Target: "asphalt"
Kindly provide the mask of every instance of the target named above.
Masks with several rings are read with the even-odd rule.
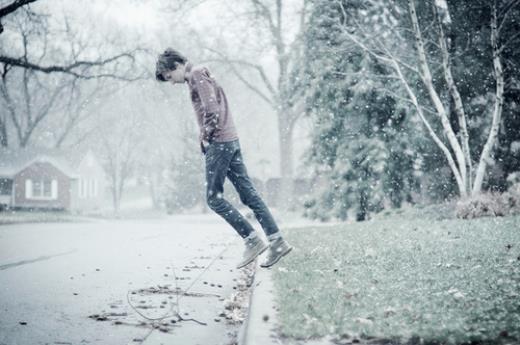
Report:
[[[247,290],[246,270],[236,270],[235,266],[241,257],[243,246],[240,239],[218,215],[174,217],[165,220],[111,221],[92,223],[26,224],[0,226],[0,345],[77,344],[137,344],[230,345],[240,330],[240,302],[234,300],[240,290]]]

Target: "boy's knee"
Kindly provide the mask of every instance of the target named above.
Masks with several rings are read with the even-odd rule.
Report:
[[[219,208],[219,206],[223,204],[223,198],[221,193],[211,194],[213,193],[208,193],[207,198],[206,196],[206,201],[209,207],[213,210],[215,210]]]
[[[262,201],[259,195],[254,188],[253,188],[246,193],[242,193],[239,195],[241,202],[245,205],[250,207],[261,206],[262,202]]]

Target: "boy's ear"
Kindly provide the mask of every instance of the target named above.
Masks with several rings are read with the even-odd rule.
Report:
[[[164,76],[163,74],[158,71],[156,71],[155,76],[157,81],[167,82],[165,81],[167,81]]]

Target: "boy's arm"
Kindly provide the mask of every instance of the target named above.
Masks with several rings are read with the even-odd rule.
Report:
[[[214,133],[218,127],[219,115],[219,105],[217,101],[216,90],[210,80],[209,72],[205,70],[194,72],[193,76],[196,89],[199,95],[202,107],[203,115],[202,139],[210,143],[213,139]]]

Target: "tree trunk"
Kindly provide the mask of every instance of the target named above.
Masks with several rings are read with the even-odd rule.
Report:
[[[414,0],[409,0],[409,7],[411,20],[416,43],[416,46],[420,69],[420,77],[440,118],[444,133],[454,153],[458,168],[464,187],[461,191],[461,196],[466,196],[468,191],[467,184],[467,163],[461,146],[457,139],[457,138],[449,121],[446,110],[439,95],[435,89],[433,84],[433,80],[426,54],[424,43],[418,21]]]
[[[153,178],[149,178],[149,188],[150,196],[152,200],[152,208],[155,210],[159,210],[160,208],[160,204],[158,198],[158,192],[156,188],[156,181],[153,180]]]
[[[494,72],[496,83],[495,103],[493,113],[493,118],[490,132],[481,154],[475,178],[472,195],[480,194],[486,169],[488,162],[492,160],[491,153],[498,136],[503,105],[504,85],[504,81],[503,72],[498,43],[497,14],[496,4],[494,5],[491,23],[491,42],[493,53],[493,60]]]
[[[435,15],[437,19],[437,24],[439,32],[439,44],[442,55],[442,64],[445,78],[449,91],[454,103],[455,111],[458,116],[458,122],[460,130],[463,153],[464,153],[467,166],[467,173],[468,177],[465,182],[465,187],[468,191],[472,188],[473,170],[470,148],[469,147],[469,134],[467,128],[466,114],[464,108],[461,95],[460,94],[454,80],[451,69],[451,64],[450,55],[448,51],[448,46],[444,32],[443,21],[440,17],[440,15],[436,5],[433,6]],[[449,10],[446,3],[445,11],[444,15],[449,17]]]
[[[118,216],[120,212],[120,199],[117,194],[118,194],[117,190],[114,190],[113,195],[113,199],[114,215]]]
[[[399,65],[395,59],[393,62],[393,66],[408,94],[410,99],[414,105],[417,111],[417,114],[425,126],[427,130],[431,137],[439,148],[444,154],[446,158],[454,176],[456,180],[460,195],[466,195],[467,191],[459,170],[453,158],[451,153],[448,148],[442,141],[435,132],[426,118],[418,101],[417,97],[411,88],[403,74]]]
[[[289,206],[293,205],[292,199],[293,197],[293,140],[293,133],[294,125],[291,121],[287,111],[281,110],[278,116],[278,128],[280,151],[280,162],[281,186],[277,202],[279,207],[283,209],[289,209]]]
[[[467,119],[462,99],[454,79],[451,68],[451,58],[443,28],[443,20],[437,12],[438,9],[434,5],[434,10],[439,31],[439,46],[442,56],[442,70],[447,86],[447,90],[452,98],[460,129],[460,137],[458,138],[450,122],[447,110],[438,92],[433,85],[433,81],[438,79],[436,75],[432,75],[423,37],[421,32],[415,6],[415,0],[408,0],[410,18],[415,42],[419,68],[418,70],[396,58],[384,44],[376,40],[377,44],[374,48],[358,39],[348,30],[344,28],[344,33],[348,38],[374,57],[392,66],[405,88],[411,102],[415,107],[418,115],[436,144],[444,154],[458,186],[460,197],[474,196],[481,192],[487,165],[493,161],[492,153],[498,137],[504,100],[504,80],[501,53],[505,46],[499,46],[499,39],[500,29],[497,16],[497,1],[493,3],[491,23],[491,40],[494,74],[496,81],[495,102],[492,114],[492,122],[486,142],[479,157],[479,163],[475,170],[471,157]],[[437,134],[424,114],[423,108],[419,103],[416,92],[412,88],[411,80],[407,79],[402,70],[401,65],[417,73],[425,88],[442,126],[442,132]],[[503,24],[507,15],[508,11],[502,11],[501,23]],[[449,13],[447,7],[444,11],[444,16],[449,18]],[[448,140],[445,145],[442,135]]]
[[[0,146],[4,148],[7,148],[8,146],[8,138],[7,129],[5,123],[4,121],[0,122]]]
[[[121,200],[119,185],[120,176],[119,171],[120,167],[119,162],[117,155],[114,159],[112,156],[112,163],[110,167],[112,169],[111,173],[112,177],[112,197],[113,201],[114,215],[119,215],[120,207],[120,198]]]
[[[361,191],[360,194],[360,199],[359,208],[356,215],[356,221],[363,221],[367,220],[368,210],[368,197],[366,191]]]

